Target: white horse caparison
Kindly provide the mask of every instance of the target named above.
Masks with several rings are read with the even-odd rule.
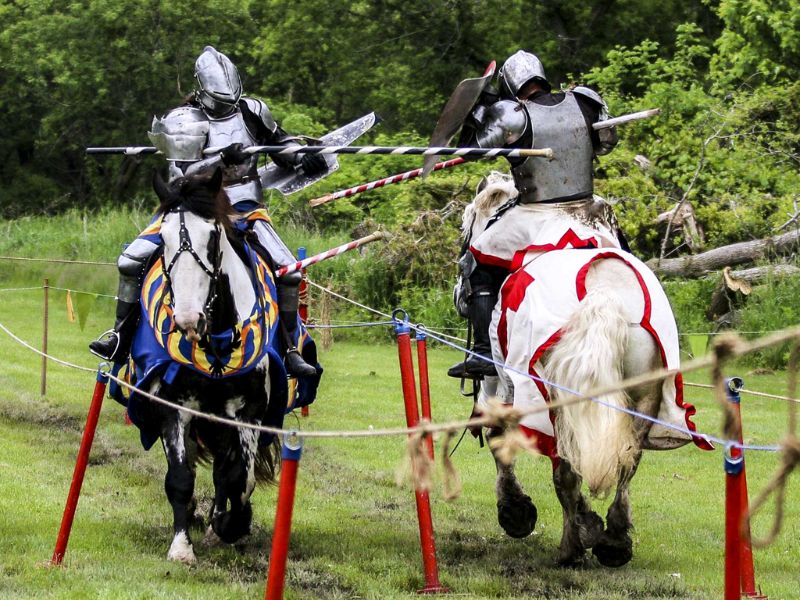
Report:
[[[625,564],[632,558],[631,511],[628,488],[647,442],[652,423],[592,401],[582,401],[554,411],[554,428],[558,456],[554,461],[553,478],[557,495],[563,510],[563,530],[558,559],[561,565],[581,564],[589,548],[603,565],[615,567]],[[593,389],[612,386],[624,379],[662,367],[660,350],[652,335],[632,320],[631,315],[637,310],[635,296],[641,296],[640,283],[631,269],[623,261],[599,259],[593,262],[586,275],[586,295],[561,329],[561,337],[540,359],[542,379],[556,384],[547,386],[549,400],[554,403],[572,398],[570,390],[583,394]],[[536,507],[517,480],[512,465],[506,465],[495,456],[497,470],[498,522],[511,537],[525,537],[533,531],[537,516]],[[463,229],[466,240],[475,239],[484,229],[494,211],[516,193],[511,179],[498,173],[490,177],[486,187],[465,210]],[[629,408],[652,417],[658,416],[663,397],[662,381],[603,396],[600,400],[609,405]],[[514,394],[502,378],[486,378],[482,385],[481,403],[496,395],[510,403]],[[604,496],[617,487],[605,522],[592,508],[580,489],[585,481],[592,496]],[[575,279],[565,279],[554,284],[575,287]],[[553,250],[549,255],[561,252],[581,253],[588,250]],[[663,295],[663,290],[658,286],[649,293]],[[498,300],[494,324],[496,328],[500,309]],[[492,430],[488,436],[502,435],[502,431]],[[513,340],[514,330],[509,328],[508,337]],[[495,359],[502,354],[494,348]]]

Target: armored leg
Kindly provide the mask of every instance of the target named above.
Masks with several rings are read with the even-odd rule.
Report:
[[[470,292],[467,297],[467,302],[469,317],[472,324],[474,340],[471,350],[476,355],[470,355],[467,359],[452,366],[448,371],[448,376],[459,378],[482,379],[486,376],[493,376],[497,375],[495,367],[492,361],[492,353],[489,329],[500,286],[507,273],[498,267],[489,267],[482,265],[477,265],[468,276],[470,287]]]
[[[452,366],[447,372],[448,376],[459,378],[482,379],[486,376],[496,376],[497,372],[493,363],[489,328],[491,323],[493,310],[497,300],[497,292],[485,288],[474,290],[468,301],[469,317],[472,324],[474,341],[471,349],[474,355],[470,355],[467,359]]]
[[[294,343],[297,327],[299,299],[299,291],[298,287],[302,277],[301,272],[294,272],[279,278],[276,283],[280,321],[280,326],[284,340],[286,351],[284,362],[287,372],[291,376],[311,376],[316,374],[316,367],[305,362]],[[255,223],[254,229],[259,241],[269,254],[275,266],[282,266],[296,262],[295,258],[271,226],[263,221]]]
[[[120,275],[117,298],[116,315],[114,327],[89,344],[90,351],[100,357],[118,363],[124,362],[128,357],[138,321],[139,315],[139,300],[144,270],[157,245],[146,240],[137,239],[126,248],[118,260],[118,267]]]

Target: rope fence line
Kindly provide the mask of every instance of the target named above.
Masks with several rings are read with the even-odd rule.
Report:
[[[347,297],[337,293],[330,289],[314,282],[309,279],[308,284],[332,296],[354,305],[367,311],[391,319],[393,316],[373,308],[369,307]],[[467,340],[432,330],[426,330],[436,333],[440,336],[464,343],[466,343]]]
[[[713,366],[717,357],[703,357],[689,362],[678,369],[661,369],[642,376],[621,382],[618,386],[608,387],[587,395],[562,387],[557,384],[517,370],[503,363],[486,359],[463,347],[458,346],[442,338],[453,338],[421,326],[409,324],[412,329],[419,331],[454,349],[487,361],[498,367],[513,371],[536,381],[558,388],[584,400],[589,399],[603,404],[594,397],[628,389],[636,386],[654,382],[675,375]],[[770,336],[748,343],[737,338],[731,344],[731,351],[734,356],[741,356],[748,353],[800,337],[800,327],[780,331]],[[309,284],[325,292],[376,314],[393,319],[393,316],[359,303],[309,280]],[[60,364],[71,366],[70,364],[45,354],[21,340],[0,323],[0,327],[9,335],[30,349]],[[393,324],[393,320],[382,322],[371,322],[370,326],[382,326]],[[761,395],[795,402],[799,402],[792,398],[762,394]],[[650,421],[651,417],[630,411],[632,415]],[[675,429],[675,426],[655,419],[653,422]],[[677,430],[695,436],[700,434],[686,430]],[[627,410],[609,405],[624,412]],[[140,389],[135,391],[144,394]],[[698,388],[704,384],[696,384]],[[66,288],[53,288],[63,290]],[[42,285],[37,289],[43,289]]]
[[[8,292],[27,291],[40,290],[44,289],[44,286],[37,286],[33,287],[29,287],[9,288],[0,288],[0,292]]]
[[[74,293],[78,294],[93,295],[93,296],[117,299],[117,296],[98,292],[92,292],[83,290],[79,290],[47,285],[47,289]],[[32,291],[45,289],[45,286],[41,285],[39,286],[14,288],[0,288],[0,292],[23,291]]]
[[[800,399],[788,396],[767,393],[744,389],[742,389],[737,393],[742,394],[748,394],[754,396],[781,400],[790,402],[800,404]],[[684,382],[684,386],[689,387],[694,387],[706,389],[714,389],[714,386],[709,384],[703,384],[691,382]]]
[[[471,427],[504,427],[512,433],[499,439],[492,450],[512,461],[515,454],[522,451],[533,451],[529,440],[521,439],[515,426],[523,416],[550,411],[569,405],[589,400],[631,415],[723,446],[727,455],[732,448],[778,452],[781,460],[779,470],[762,490],[742,521],[742,528],[749,527],[753,515],[774,495],[776,508],[771,529],[765,538],[753,541],[754,546],[763,547],[772,543],[780,532],[783,521],[786,485],[790,475],[800,463],[800,441],[796,436],[796,400],[789,396],[788,435],[779,446],[755,446],[737,442],[741,424],[726,400],[723,386],[722,365],[732,358],[788,341],[795,341],[790,361],[789,384],[791,397],[795,395],[798,358],[800,351],[800,327],[793,327],[748,343],[733,335],[722,337],[715,343],[712,357],[692,360],[681,369],[662,369],[584,394],[526,374],[530,378],[564,390],[573,395],[570,399],[521,410],[502,405],[483,409],[483,416],[466,420],[435,425],[425,420],[415,427],[359,431],[297,431],[252,424],[205,413],[179,405],[139,389],[106,371],[99,371],[120,385],[150,400],[196,417],[236,428],[249,429],[275,435],[288,434],[297,438],[345,438],[391,436],[411,436],[406,448],[412,464],[416,464],[415,475],[422,482],[423,462],[429,465],[433,462],[421,448],[426,438],[436,433],[444,433],[447,444],[454,432]],[[723,423],[724,439],[679,427],[629,409],[611,405],[599,400],[598,396],[660,380],[681,372],[689,372],[708,367],[712,369],[713,387],[724,412]],[[26,348],[63,366],[89,372],[96,371],[57,358],[40,351],[21,339],[0,323],[0,329]],[[445,479],[445,493],[452,498],[454,468],[445,452],[443,460]],[[461,348],[424,328],[404,321],[409,327],[447,345],[473,355],[471,351]]]
[[[656,423],[689,436],[696,437],[724,446],[729,446],[757,451],[777,452],[782,448],[777,445],[749,445],[683,428],[633,410],[615,406],[601,401],[597,397],[622,389],[627,389],[643,383],[638,378],[622,381],[617,388],[602,388],[583,394],[551,382],[528,375],[531,379],[538,380],[572,394],[574,398],[548,404],[541,407],[532,407],[524,409],[503,408],[486,416],[440,424],[424,423],[412,428],[396,428],[353,431],[295,431],[242,422],[195,410],[169,401],[138,388],[101,369],[102,373],[120,385],[152,401],[196,417],[230,426],[277,435],[288,433],[300,438],[379,437],[420,434],[425,436],[437,433],[459,431],[469,427],[508,425],[518,421],[525,416],[550,411],[577,403],[590,400],[652,423]],[[4,324],[0,323],[0,329],[24,347],[63,366],[93,373],[98,370],[71,363],[40,351],[11,332]],[[414,329],[425,330],[418,326],[411,325]],[[663,379],[663,376],[647,380]],[[678,371],[665,371],[672,374]]]
[[[95,261],[72,260],[64,259],[40,258],[24,257],[6,256],[0,255],[0,260],[5,260],[29,262],[43,262],[65,264],[94,265],[97,266],[116,266],[116,263]]]

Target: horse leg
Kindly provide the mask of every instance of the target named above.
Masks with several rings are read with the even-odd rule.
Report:
[[[498,522],[508,536],[515,538],[525,538],[533,532],[537,519],[537,509],[529,496],[525,494],[515,475],[513,463],[508,465],[504,463],[493,453],[497,470],[496,489]],[[489,432],[489,438],[501,434]]]
[[[230,544],[249,534],[252,521],[252,511],[250,497],[255,486],[255,477],[254,466],[258,443],[258,432],[250,429],[239,429],[235,435],[234,447],[230,448],[222,455],[215,458],[213,469],[213,476],[215,488],[215,501],[212,509],[211,528],[222,541]]]
[[[572,468],[568,461],[561,459],[553,472],[554,487],[563,511],[563,528],[558,559],[558,563],[564,566],[570,566],[580,563],[584,558],[585,550],[595,545],[601,537],[603,532],[603,522],[599,515],[592,511],[581,491],[582,479]]]
[[[190,564],[196,561],[189,533],[189,526],[194,512],[195,458],[196,454],[193,441],[188,443],[185,435],[188,422],[182,418],[178,411],[174,411],[165,419],[162,428],[161,437],[168,465],[165,481],[165,491],[173,510],[173,528],[174,536],[167,555],[168,559]]]
[[[606,528],[597,544],[593,547],[592,551],[602,565],[610,567],[621,567],[631,560],[633,553],[633,544],[629,533],[632,528],[632,515],[629,494],[629,484],[635,473],[641,456],[640,450],[635,457],[635,461],[632,467],[623,469],[620,475],[614,500],[609,508],[606,519]]]
[[[601,564],[610,567],[619,567],[631,561],[633,544],[629,533],[632,528],[632,514],[629,495],[629,486],[641,459],[644,442],[652,426],[650,422],[643,419],[636,419],[633,424],[636,442],[636,448],[631,465],[620,470],[615,497],[609,508],[606,519],[606,529],[598,543],[593,548],[593,553]],[[660,363],[659,351],[652,338],[647,332],[639,328],[630,330],[629,346],[625,358],[625,377],[632,377],[659,367]],[[661,381],[630,389],[630,396],[637,412],[655,417],[658,413],[663,394]]]

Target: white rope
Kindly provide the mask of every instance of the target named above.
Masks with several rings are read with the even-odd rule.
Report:
[[[93,265],[108,266],[116,266],[116,263],[106,262],[73,260],[61,259],[39,258],[4,256],[0,256],[0,259],[5,260],[33,262],[43,262],[67,264]]]
[[[800,399],[798,399],[786,396],[772,394],[745,389],[742,389],[737,393],[742,394],[748,394],[754,396],[776,399],[787,401],[800,404]],[[690,387],[694,387],[706,389],[715,389],[713,385],[688,382],[684,382],[684,385]]]
[[[337,293],[332,290],[310,280],[308,280],[308,283],[313,286],[322,291],[372,313],[391,319],[393,317],[388,314],[367,306]],[[458,337],[453,336],[431,329],[426,330],[442,337],[463,343],[466,343],[466,340]]]

